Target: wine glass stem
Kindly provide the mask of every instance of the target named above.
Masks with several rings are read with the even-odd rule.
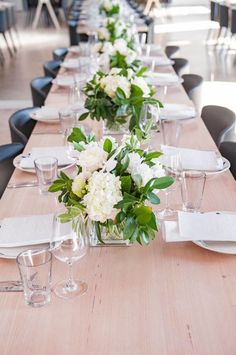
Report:
[[[68,276],[67,288],[70,290],[74,290],[75,286],[75,284],[73,276],[73,266],[72,262],[68,262],[68,267],[69,265],[68,272],[69,275]]]
[[[166,210],[169,210],[170,209],[169,204],[169,197],[170,193],[167,189],[165,192],[166,196]]]

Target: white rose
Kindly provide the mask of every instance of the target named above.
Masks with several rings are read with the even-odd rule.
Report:
[[[141,182],[141,186],[145,186],[149,180],[150,181],[153,178],[159,177],[163,176],[162,173],[160,166],[156,164],[154,169],[154,167],[150,167],[145,163],[142,162],[142,157],[137,153],[131,153],[127,156],[129,156],[129,165],[127,169],[133,179],[134,179],[136,175],[140,175],[142,180]]]
[[[109,75],[116,75],[120,73],[122,69],[120,68],[112,68],[109,73]]]
[[[133,70],[129,68],[128,70],[127,68],[127,77],[130,81],[131,79],[134,75],[134,71]]]
[[[86,181],[90,176],[90,174],[85,172],[83,172],[74,178],[72,185],[72,192],[77,196],[80,198],[81,198],[85,195],[86,191]]]
[[[128,50],[127,43],[124,39],[120,38],[120,39],[115,40],[113,47],[114,47],[115,51],[117,51],[121,54],[123,55],[127,55]]]
[[[99,169],[103,168],[104,164],[105,163],[107,159],[108,153],[103,150],[97,143],[93,142],[91,142],[86,146],[84,151],[80,152],[78,156],[77,163],[80,167],[81,166],[83,171],[86,171],[91,173]]]
[[[108,30],[105,28],[100,28],[98,31],[98,38],[101,40],[109,40],[110,35]]]
[[[108,55],[113,55],[115,53],[113,45],[109,42],[105,42],[103,45],[102,50],[102,52],[107,54]]]
[[[96,53],[95,54],[100,52],[103,46],[102,43],[96,43],[93,47],[92,49],[92,53]]]
[[[113,5],[112,2],[111,2],[108,0],[104,0],[103,3],[103,7],[106,11],[110,11],[111,10]]]
[[[104,90],[104,91],[109,97],[114,98],[115,96],[116,91],[118,87],[122,89],[124,92],[126,96],[126,98],[129,98],[130,97],[130,93],[131,87],[130,83],[126,77],[117,75],[109,75],[107,76],[102,78],[100,81],[101,86]]]
[[[113,220],[118,212],[118,210],[114,208],[115,204],[122,200],[121,183],[119,178],[110,173],[99,172],[95,172],[89,180],[88,185],[88,193],[84,196],[83,203],[85,204],[89,218],[93,221],[97,221],[101,223],[105,222],[109,219]]]
[[[127,54],[126,56],[126,60],[127,64],[131,64],[137,57],[137,56],[136,52],[128,48]]]
[[[131,82],[135,85],[139,87],[143,92],[144,97],[148,97],[150,93],[150,89],[147,83],[144,78],[140,77],[134,77]]]

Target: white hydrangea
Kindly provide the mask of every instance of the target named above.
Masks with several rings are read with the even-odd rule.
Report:
[[[120,38],[121,39],[116,39],[113,46],[115,50],[116,51],[117,51],[121,54],[126,56],[128,51],[127,43],[124,39]]]
[[[118,75],[121,71],[123,69],[119,68],[112,68],[109,73],[109,75]]]
[[[100,41],[99,43],[97,43],[93,46],[91,50],[93,54],[94,52],[95,54],[101,52],[103,47],[103,45]]]
[[[131,83],[139,87],[143,92],[144,97],[148,97],[150,93],[150,89],[146,81],[143,77],[139,77],[135,76],[132,80]]]
[[[102,52],[107,54],[108,55],[113,55],[115,52],[114,47],[111,42],[106,42],[103,44],[102,51]]]
[[[77,164],[82,167],[82,170],[88,172],[92,173],[97,170],[103,168],[104,165],[107,159],[108,153],[103,150],[96,142],[90,142],[85,148],[85,150],[81,151],[78,156],[77,160]]]
[[[122,89],[124,92],[126,96],[126,98],[129,98],[130,97],[131,85],[127,78],[123,76],[117,75],[109,75],[100,79],[100,84],[106,94],[111,98],[115,98],[115,94],[118,87]]]
[[[88,184],[88,193],[84,196],[83,203],[85,204],[88,215],[91,220],[103,223],[109,219],[113,220],[118,212],[118,210],[114,208],[115,204],[122,200],[121,184],[119,178],[110,173],[99,172],[95,172],[90,178]]]
[[[113,6],[112,2],[109,0],[104,0],[102,4],[103,8],[107,11],[111,11],[111,10]]]

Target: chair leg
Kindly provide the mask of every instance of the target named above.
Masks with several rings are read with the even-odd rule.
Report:
[[[0,47],[0,60],[1,66],[3,66],[5,62],[4,54],[3,53]]]
[[[13,57],[13,53],[11,49],[8,41],[5,33],[4,32],[2,33],[5,41],[7,45],[8,50],[11,57]]]
[[[13,28],[17,38],[19,46],[21,46],[21,42],[19,33],[17,28],[15,24],[13,27]]]
[[[9,36],[11,40],[14,52],[16,53],[17,51],[17,49],[12,35],[11,30],[10,28],[8,32],[9,34]]]

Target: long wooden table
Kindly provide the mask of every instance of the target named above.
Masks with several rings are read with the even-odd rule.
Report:
[[[87,355],[174,355],[232,355],[236,354],[236,257],[228,255],[214,253],[200,248],[191,242],[183,243],[164,243],[160,232],[155,239],[147,248],[136,245],[129,247],[105,247],[91,248],[90,253],[74,266],[76,276],[86,281],[89,287],[87,294],[69,301],[62,300],[53,295],[51,304],[40,309],[34,309],[24,304],[22,293],[0,293],[0,355],[50,355],[54,354]],[[54,195],[44,196],[40,195],[37,187],[32,188],[6,189],[0,203],[0,218],[25,215],[51,213],[59,207]],[[202,209],[206,211],[215,210],[236,211],[236,185],[230,171],[207,180]],[[203,149],[216,149],[214,144],[201,119],[199,118],[184,122],[180,146]],[[25,149],[26,153],[34,146],[53,146],[63,144],[62,136],[53,134],[49,135],[33,134],[40,130],[56,129],[56,126],[38,123]],[[19,279],[15,261],[0,258],[1,280]],[[59,106],[66,104],[67,93],[53,86],[45,104]],[[180,86],[168,89],[167,102],[190,103],[182,87]],[[63,264],[55,261],[53,265],[53,282],[66,278],[67,267]],[[30,180],[30,175],[16,170],[11,180],[15,182]],[[180,207],[180,196],[178,190],[172,202],[175,207]],[[160,141],[158,133],[153,141],[158,145]]]

